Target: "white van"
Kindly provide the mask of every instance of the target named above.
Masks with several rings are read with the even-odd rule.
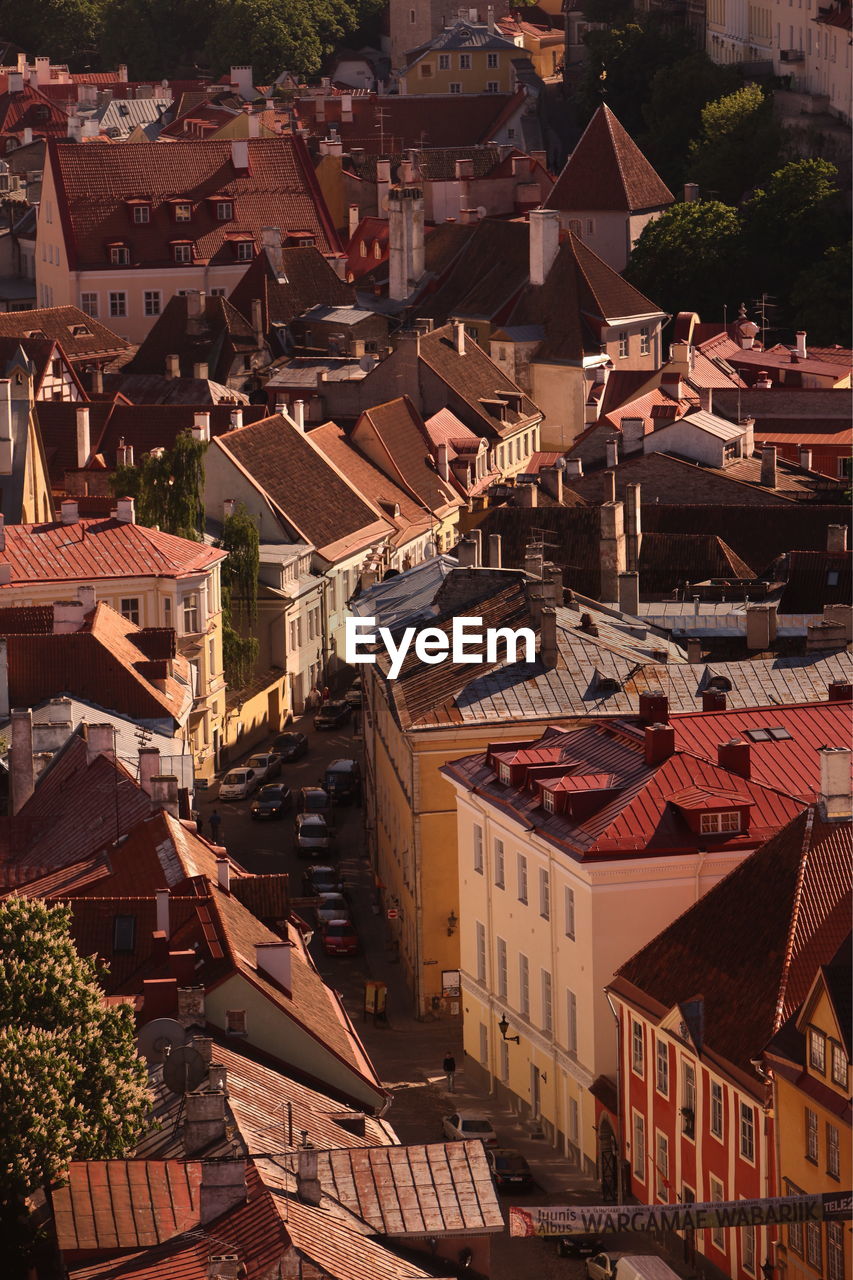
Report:
[[[589,1280],[679,1280],[677,1274],[668,1266],[664,1260],[654,1255],[632,1255],[613,1253],[599,1253],[586,1260],[586,1274]]]
[[[252,769],[245,767],[241,767],[229,771],[219,784],[218,796],[221,801],[244,799],[251,795],[257,788],[261,779],[259,773]]]

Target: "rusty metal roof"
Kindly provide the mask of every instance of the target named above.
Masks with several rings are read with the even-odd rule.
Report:
[[[200,1193],[202,1166],[200,1162],[111,1160],[107,1161],[74,1161],[69,1167],[67,1184],[53,1191],[53,1205],[59,1250],[118,1250],[157,1245],[201,1225]]]

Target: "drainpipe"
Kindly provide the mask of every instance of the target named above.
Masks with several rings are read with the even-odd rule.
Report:
[[[610,993],[605,988],[605,996],[616,1023],[617,1053],[616,1080],[617,1102],[617,1204],[624,1204],[623,1173],[623,1161],[622,1092],[622,1035],[621,1022],[618,1012],[614,1006]]]

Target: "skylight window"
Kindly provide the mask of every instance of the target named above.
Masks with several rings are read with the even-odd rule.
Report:
[[[788,730],[782,727],[776,726],[777,727],[757,728],[746,730],[746,736],[755,742],[766,741],[790,740],[792,737]]]

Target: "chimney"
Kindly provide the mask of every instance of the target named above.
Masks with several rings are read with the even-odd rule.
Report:
[[[751,773],[750,753],[751,749],[749,741],[738,738],[733,738],[726,742],[718,743],[717,760],[719,767],[727,770],[749,780]]]
[[[851,749],[842,747],[838,748],[824,746],[819,749],[821,776],[819,802],[822,817],[826,820],[849,820],[851,816]]]
[[[709,413],[713,413],[713,395],[711,387],[703,387],[699,389],[700,410]]]
[[[620,612],[636,618],[639,614],[639,574],[635,571],[632,572],[623,572],[618,574],[618,607]]]
[[[453,331],[453,338],[455,349],[460,356],[464,356],[466,352],[466,336],[464,323],[460,321],[454,321],[452,325]]]
[[[644,755],[645,763],[650,766],[662,763],[674,753],[675,747],[675,730],[667,724],[659,723],[654,723],[646,726],[644,740]]]
[[[134,467],[134,446],[126,444],[123,438],[117,447],[116,454],[116,462],[118,467]]]
[[[88,405],[78,405],[76,409],[77,449],[77,467],[81,469],[87,465],[91,454],[90,425],[90,411]]]
[[[626,555],[626,541],[624,529],[624,510],[622,502],[605,502],[600,509],[600,526],[601,530],[600,547],[600,598],[605,601],[614,601],[618,599],[618,575],[627,570]]]
[[[188,955],[192,960],[192,974],[186,985],[178,985],[177,992],[177,1018],[184,1027],[203,1026],[205,1021],[205,988],[201,986],[194,986],[189,984],[195,979],[195,953],[191,951],[187,953],[170,952],[169,957],[170,964],[174,970],[174,957],[181,955]]]
[[[117,500],[116,513],[116,520],[122,523],[126,523],[135,524],[135,501],[133,497],[125,496]]]
[[[389,298],[396,301],[406,301],[423,276],[425,268],[424,229],[424,205],[422,188],[415,185],[391,187],[388,192],[389,276]]]
[[[767,371],[761,370],[755,383],[755,389],[766,390],[770,390],[772,387],[772,380]]]
[[[544,573],[543,554],[541,550],[535,550],[533,546],[528,546],[525,551],[524,566],[525,573],[531,578],[541,581]]]
[[[64,525],[74,525],[78,523],[79,517],[79,513],[78,502],[73,499],[67,499],[62,501],[60,510],[61,512],[61,523]]]
[[[609,437],[606,442],[606,465],[608,469],[617,467],[619,459],[618,454],[618,439],[615,437]]]
[[[391,163],[389,159],[382,158],[376,161],[377,210],[380,218],[386,217],[388,210],[388,198],[390,186],[390,173]]]
[[[690,203],[698,201],[699,197],[699,184],[692,182],[684,183],[683,194],[683,199],[685,203]]]
[[[482,531],[478,528],[472,528],[467,535],[470,540],[474,542],[476,550],[475,563],[475,567],[482,567],[484,562],[482,552]]]
[[[358,204],[351,203],[348,207],[348,239],[352,239],[356,232],[360,221],[360,209]]]
[[[807,653],[823,650],[830,650],[843,648],[848,641],[849,626],[846,627],[844,621],[825,617],[821,620],[807,622],[806,649]]]
[[[777,449],[775,445],[770,445],[765,443],[762,447],[761,456],[761,466],[760,481],[763,486],[773,489],[777,488]]]
[[[50,82],[51,78],[50,73],[50,56],[35,56],[34,61],[36,84],[39,87]]]
[[[746,607],[746,641],[747,649],[751,651],[760,651],[769,649],[776,637],[777,629],[777,614],[774,605],[770,604],[748,603]]]
[[[23,92],[24,84],[24,78],[22,72],[17,71],[13,72],[9,72],[7,76],[7,90],[9,94],[17,94]],[[79,127],[79,117],[74,116],[69,118],[69,137],[71,134],[70,123],[72,119],[76,121]]]
[[[583,476],[583,463],[581,458],[565,458],[565,475],[569,478],[575,477],[579,478]]]
[[[286,991],[291,992],[291,981],[292,947],[290,943],[285,941],[272,942],[255,944],[256,969],[275,982]]]
[[[216,858],[217,874],[217,879],[220,888],[227,892],[230,892],[230,877],[231,865],[229,860],[226,856],[225,858]]]
[[[11,813],[16,815],[34,792],[35,778],[33,751],[32,714],[29,708],[16,708],[11,710],[10,785]]]
[[[252,326],[254,337],[256,344],[259,348],[264,346],[265,341],[263,315],[262,303],[260,298],[253,298],[251,301],[251,310]]]
[[[159,776],[160,764],[160,755],[159,748],[152,748],[140,748],[138,757],[139,779],[139,785],[148,795],[152,796],[152,778]]]
[[[186,1155],[191,1157],[216,1142],[226,1138],[226,1103],[225,1094],[219,1090],[209,1091],[205,1089],[186,1094],[184,1100],[184,1113],[183,1142]]]
[[[725,711],[727,704],[726,692],[721,689],[709,688],[702,691],[702,708],[703,712],[708,712]]]
[[[812,470],[812,450],[809,448],[804,446],[800,446],[799,451],[799,465],[806,470]]]
[[[529,216],[529,276],[531,285],[538,286],[543,285],[559,250],[560,224],[560,216],[557,210],[530,210]]]
[[[847,549],[847,525],[834,524],[827,527],[827,551],[834,553],[844,553]]]
[[[143,1006],[139,1021],[143,1024],[162,1017],[174,1018],[177,1008],[177,984],[173,977],[163,979],[143,979]],[[155,945],[159,946],[164,941],[163,934],[153,933]]]
[[[669,720],[668,696],[661,689],[642,691],[639,696],[638,718],[642,725],[649,725],[654,723],[667,724]]]
[[[117,76],[119,81],[123,83],[128,83],[128,69],[126,64],[119,64],[117,68]]]
[[[442,443],[437,446],[437,470],[441,479],[446,482],[450,482],[449,455],[449,449],[447,444]]]
[[[243,425],[243,408],[239,406],[231,410],[229,421],[229,431],[241,429]]]
[[[181,374],[180,369],[180,357],[176,354],[168,354],[165,359],[166,369],[166,377],[170,379],[175,379],[180,378]]]
[[[170,890],[166,888],[156,889],[156,925],[157,931],[165,935],[167,939],[171,937],[170,908]]]
[[[795,349],[798,359],[805,360],[808,358],[806,339],[807,335],[805,331],[797,331],[795,336],[796,338],[796,347]]]
[[[502,540],[500,534],[491,534],[489,537],[489,564],[491,568],[502,568]]]
[[[477,568],[477,556],[478,550],[477,543],[469,537],[465,537],[458,542],[457,551],[458,562],[460,567],[473,568]]]
[[[840,626],[843,630],[843,642],[849,644],[853,639],[853,604],[838,603],[823,606],[823,622],[832,626]]]
[[[602,503],[616,502],[616,477],[614,471],[604,471],[602,478]]]
[[[540,627],[540,658],[543,665],[550,670],[556,668],[558,657],[557,624],[556,610],[550,608],[543,608],[541,612]]]
[[[151,799],[155,808],[162,809],[175,818],[179,818],[178,785],[178,778],[174,775],[164,775],[158,774],[151,777]]]
[[[264,227],[262,231],[262,247],[266,252],[269,263],[276,277],[280,278],[284,275],[281,228],[275,227]]]
[[[242,175],[248,173],[249,169],[249,153],[248,140],[240,139],[231,139],[231,158],[233,167],[235,172]]]
[[[517,484],[515,491],[516,505],[520,507],[533,508],[538,507],[538,487],[532,483],[524,483],[522,484]]]
[[[318,1177],[318,1152],[312,1148],[300,1148],[298,1152],[297,1183],[297,1195],[302,1202],[315,1206],[320,1206],[322,1195],[321,1184]]]
[[[848,680],[833,680],[828,686],[828,700],[831,702],[850,701],[853,696],[853,684]]]
[[[697,664],[702,662],[702,642],[700,638],[696,637],[690,637],[687,641],[687,661],[691,664]]]
[[[204,361],[194,362],[192,369],[192,375],[195,380],[206,381],[209,379],[209,364]]]
[[[205,443],[210,443],[210,415],[209,411],[199,411],[194,414],[194,421],[192,430],[193,439],[198,442]]]
[[[638,572],[642,540],[641,517],[641,488],[639,484],[635,483],[626,485],[624,501],[626,548],[626,566],[629,571]]]
[[[103,724],[89,724],[84,727],[87,746],[87,764],[92,764],[99,756],[103,756],[109,760],[115,761],[115,730],[112,724],[107,723]]]
[[[563,472],[561,468],[553,466],[541,468],[539,474],[540,487],[560,506],[563,502]]]
[[[87,610],[83,601],[79,599],[67,601],[56,601],[53,605],[53,620],[52,635],[66,635],[73,634],[81,630]]]
[[[293,410],[291,417],[296,426],[301,432],[305,432],[305,403],[302,399],[294,401],[292,408]]]
[[[200,1217],[203,1225],[246,1202],[248,1197],[246,1182],[246,1161],[242,1159],[203,1161],[200,1194]],[[223,1110],[223,1130],[224,1128],[224,1098],[221,1093],[209,1096],[221,1098]]]

